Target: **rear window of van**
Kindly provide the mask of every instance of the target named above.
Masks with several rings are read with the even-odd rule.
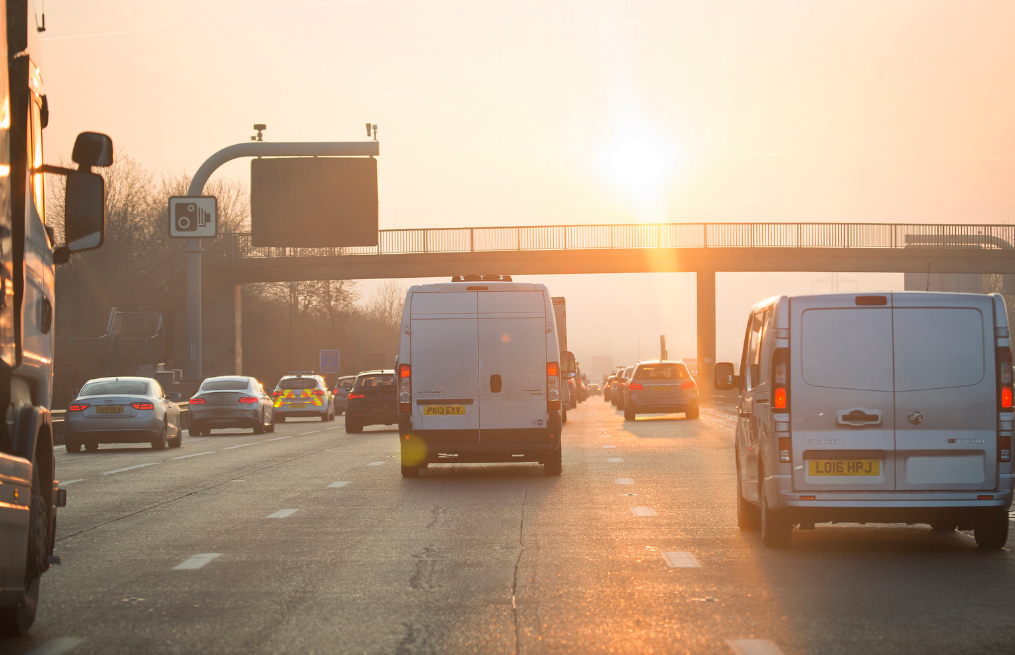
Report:
[[[894,388],[893,373],[893,337],[891,309],[848,308],[844,309],[816,309],[804,311],[802,315],[801,362],[804,381],[810,385],[820,387],[891,392]]]
[[[895,379],[897,391],[912,391],[976,385],[982,380],[986,372],[985,359],[984,323],[980,310],[969,308],[895,308],[894,313],[895,343]]]

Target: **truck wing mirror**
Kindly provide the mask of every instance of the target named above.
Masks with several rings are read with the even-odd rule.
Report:
[[[732,363],[724,362],[716,364],[714,368],[714,386],[716,390],[725,391],[731,390],[737,386],[737,377],[734,372],[734,367]]]
[[[104,240],[104,180],[99,174],[82,171],[73,171],[67,174],[65,202],[65,229],[66,247],[69,253],[99,248]]]
[[[572,352],[568,351],[560,351],[560,366],[563,379],[571,379],[575,377],[577,370],[575,358]]]
[[[93,166],[106,167],[111,166],[113,162],[113,143],[110,137],[104,134],[95,132],[82,132],[76,139],[72,153],[72,160],[86,170]]]

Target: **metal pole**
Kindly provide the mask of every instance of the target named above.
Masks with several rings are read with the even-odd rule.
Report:
[[[215,170],[228,161],[243,157],[276,156],[379,156],[379,141],[359,142],[254,142],[242,143],[226,147],[212,155],[200,166],[190,184],[187,196],[201,196],[206,183]],[[186,366],[186,379],[196,381],[203,379],[202,364],[202,318],[201,314],[202,294],[201,282],[202,254],[201,239],[188,239],[186,249],[186,271],[187,275],[186,292],[188,360]]]

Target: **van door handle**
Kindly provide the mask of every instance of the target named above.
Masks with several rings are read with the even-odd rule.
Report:
[[[850,408],[845,410],[839,410],[837,413],[837,424],[855,427],[869,425],[879,425],[882,421],[882,411],[862,408]]]
[[[490,388],[491,392],[495,393],[499,393],[502,388],[502,380],[500,375],[495,374],[491,375],[490,382]]]

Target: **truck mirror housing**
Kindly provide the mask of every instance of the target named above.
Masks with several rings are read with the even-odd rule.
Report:
[[[87,169],[93,166],[106,167],[111,166],[113,162],[113,144],[111,138],[105,134],[94,132],[82,132],[77,138],[72,153],[72,161]]]
[[[733,364],[728,362],[722,362],[716,364],[714,368],[714,386],[716,390],[725,391],[731,390],[735,387],[737,382]]]
[[[65,230],[66,246],[69,252],[85,251],[100,247],[104,240],[104,180],[99,174],[81,171],[73,171],[67,174],[65,202]]]
[[[575,358],[572,352],[568,351],[560,351],[560,365],[563,379],[571,379],[575,377],[577,371]]]

